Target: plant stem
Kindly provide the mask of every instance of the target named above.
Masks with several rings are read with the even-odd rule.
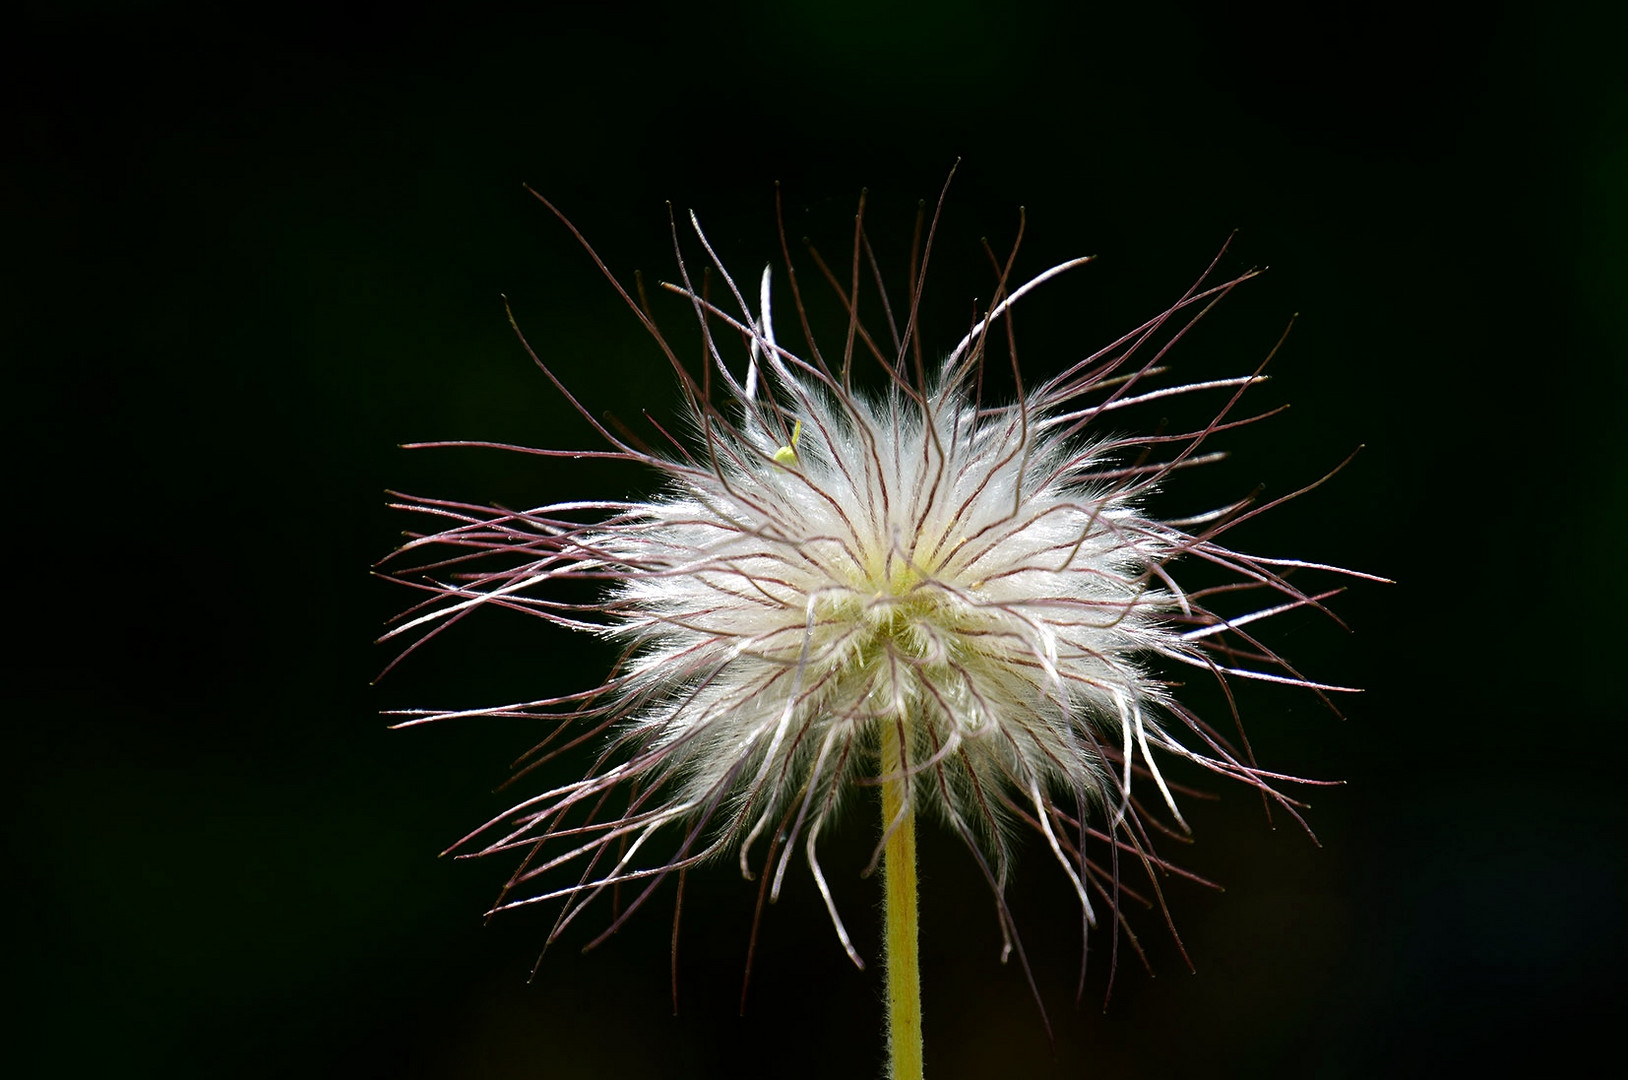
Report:
[[[883,866],[886,902],[885,963],[888,988],[890,1080],[922,1080],[923,1062],[918,936],[917,876],[913,802],[907,796],[908,780],[902,775],[905,765],[901,744],[901,728],[908,739],[908,720],[882,723],[882,814],[884,831],[901,819],[886,841]]]

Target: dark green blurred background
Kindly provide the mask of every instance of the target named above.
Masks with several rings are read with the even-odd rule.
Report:
[[[1077,923],[1067,885],[1035,844],[1024,849],[1012,898],[1058,1038],[1052,1053],[1016,964],[1002,968],[993,908],[969,858],[936,829],[923,842],[929,1076],[1355,1076],[1544,1071],[1608,1040],[1625,950],[1619,629],[1624,590],[1628,121],[1620,18],[1573,8],[1488,4],[1469,17],[1409,6],[1029,5],[801,3],[651,10],[589,4],[511,10],[346,3],[310,10],[85,1],[7,15],[3,51],[8,544],[5,673],[11,1055],[29,1076],[874,1077],[882,1057],[879,978],[846,965],[805,870],[767,920],[745,1019],[735,1014],[754,889],[725,864],[688,880],[677,1019],[668,1014],[669,890],[599,952],[569,937],[526,983],[547,917],[479,918],[509,867],[435,859],[440,848],[507,803],[493,788],[535,732],[513,721],[387,733],[379,709],[484,704],[588,686],[611,661],[609,650],[499,614],[447,637],[371,688],[390,651],[369,642],[407,596],[367,576],[407,522],[383,509],[385,488],[504,503],[619,495],[649,483],[635,472],[469,451],[401,452],[397,442],[461,437],[592,448],[594,439],[516,346],[498,298],[505,292],[536,346],[592,409],[671,417],[676,395],[661,357],[524,180],[565,208],[623,277],[673,275],[663,200],[696,209],[742,276],[774,257],[773,181],[784,182],[790,228],[839,258],[862,185],[880,257],[900,275],[912,216],[957,158],[927,343],[947,349],[990,284],[977,237],[1009,245],[1019,205],[1029,214],[1020,274],[1081,252],[1101,258],[1018,319],[1029,374],[1052,372],[1173,300],[1236,227],[1225,270],[1270,263],[1175,355],[1193,378],[1254,367],[1295,311],[1301,314],[1261,403],[1295,402],[1288,415],[1229,441],[1234,460],[1171,491],[1168,509],[1301,484],[1367,443],[1338,481],[1239,533],[1249,550],[1339,562],[1398,578],[1337,600],[1354,633],[1289,619],[1274,638],[1312,675],[1369,688],[1340,721],[1303,693],[1246,694],[1254,749],[1270,767],[1349,782],[1311,795],[1320,848],[1236,788],[1191,809],[1198,842],[1179,859],[1228,888],[1166,887],[1197,975],[1189,975],[1155,914],[1138,916],[1158,977],[1124,957],[1107,1012],[1103,954],[1076,1009]],[[861,799],[834,838],[827,867],[861,949],[876,956],[875,883],[857,878],[876,829]]]

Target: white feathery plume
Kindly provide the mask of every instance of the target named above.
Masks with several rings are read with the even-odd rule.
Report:
[[[1193,287],[1168,310],[1108,346],[1001,405],[979,400],[988,339],[1024,294],[1089,260],[1069,260],[1008,291],[1009,258],[987,313],[932,372],[925,369],[916,321],[936,212],[901,331],[882,297],[892,348],[876,341],[857,316],[863,220],[856,221],[853,278],[847,289],[820,263],[850,317],[840,366],[833,368],[808,335],[808,355],[797,355],[776,337],[768,267],[750,305],[691,216],[692,229],[731,302],[716,306],[695,286],[681,253],[675,291],[693,306],[711,362],[699,379],[681,364],[642,305],[615,286],[666,353],[688,395],[692,436],[659,453],[609,430],[531,355],[609,445],[604,451],[518,450],[551,457],[605,456],[658,470],[665,488],[651,500],[569,502],[515,511],[423,498],[398,504],[440,522],[437,531],[413,535],[393,560],[434,552],[432,561],[390,575],[428,593],[386,636],[426,638],[480,608],[496,605],[621,642],[624,659],[599,687],[481,710],[403,712],[402,726],[467,716],[548,716],[559,722],[530,764],[567,749],[592,747],[597,755],[583,779],[529,797],[454,846],[460,854],[524,853],[496,908],[563,901],[550,941],[612,885],[642,886],[594,943],[613,932],[669,876],[728,853],[775,898],[799,842],[843,948],[861,968],[818,861],[817,840],[836,807],[856,786],[875,785],[881,725],[901,725],[910,808],[934,814],[965,841],[992,888],[1006,951],[1022,950],[1003,897],[1014,824],[1031,826],[1071,880],[1088,926],[1104,901],[1119,929],[1120,854],[1129,854],[1149,875],[1174,869],[1153,851],[1151,804],[1186,829],[1160,755],[1184,759],[1254,787],[1298,819],[1296,803],[1273,785],[1292,778],[1264,771],[1181,703],[1158,673],[1172,666],[1304,687],[1320,695],[1349,689],[1308,680],[1244,628],[1297,607],[1319,608],[1337,589],[1305,593],[1285,575],[1297,569],[1369,578],[1322,564],[1245,555],[1220,544],[1226,529],[1277,504],[1245,501],[1177,522],[1148,516],[1146,499],[1178,469],[1214,460],[1212,436],[1268,415],[1238,416],[1240,399],[1261,374],[1151,389],[1169,350],[1206,308],[1251,275]],[[1133,404],[1189,393],[1215,393],[1223,403],[1199,431],[1138,437],[1104,433],[1103,417]],[[1189,592],[1177,581],[1178,561],[1209,563],[1234,577],[1233,585]],[[850,375],[857,341],[887,376],[882,393],[857,390]],[[603,600],[586,606],[559,598],[558,583],[602,582]],[[1206,605],[1253,592],[1268,599],[1226,617]],[[541,884],[564,866],[579,867],[575,884]],[[807,333],[802,296],[787,259],[792,300]],[[738,336],[745,356],[731,361],[724,345]]]

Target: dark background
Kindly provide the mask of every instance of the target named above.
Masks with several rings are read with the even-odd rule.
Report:
[[[1076,1009],[1077,922],[1066,884],[1035,844],[1022,849],[1013,899],[1057,1037],[1052,1051],[1016,965],[1000,967],[993,909],[967,855],[931,826],[923,835],[927,1048],[930,1076],[1424,1075],[1475,1064],[1495,1073],[1548,1069],[1608,1042],[1624,954],[1619,626],[1623,605],[1628,98],[1620,52],[1628,26],[1582,7],[1485,4],[1473,14],[1376,4],[1235,8],[1187,2],[1072,7],[852,3],[423,9],[401,4],[235,10],[157,1],[28,5],[6,17],[3,295],[8,499],[5,682],[11,1055],[29,1075],[557,1077],[874,1076],[882,1066],[880,980],[843,959],[805,870],[768,915],[745,1019],[735,1015],[754,889],[726,865],[689,876],[676,1019],[668,999],[669,890],[602,950],[579,956],[588,928],[561,943],[527,984],[547,917],[480,918],[508,867],[435,859],[436,852],[507,802],[492,790],[535,733],[514,721],[388,733],[379,709],[483,704],[587,686],[611,663],[608,649],[501,616],[444,639],[371,688],[390,651],[369,642],[407,596],[367,576],[406,523],[383,508],[385,489],[518,503],[639,491],[647,476],[473,451],[401,452],[404,440],[481,437],[568,448],[595,442],[510,336],[498,295],[507,293],[533,342],[592,409],[671,416],[676,396],[661,357],[524,180],[563,206],[621,275],[673,275],[664,201],[697,209],[742,277],[776,255],[772,184],[783,182],[790,229],[841,259],[861,186],[881,258],[900,274],[916,200],[935,196],[955,158],[928,345],[947,349],[990,284],[977,237],[1009,245],[1020,204],[1029,216],[1020,274],[1084,252],[1101,262],[1039,298],[1018,329],[1028,372],[1054,370],[1168,304],[1237,228],[1223,270],[1270,264],[1175,355],[1184,377],[1252,369],[1296,311],[1301,315],[1260,401],[1295,409],[1228,442],[1236,458],[1170,494],[1169,508],[1302,484],[1367,443],[1338,480],[1236,537],[1249,550],[1339,562],[1397,578],[1337,600],[1354,633],[1286,619],[1278,640],[1314,676],[1369,688],[1338,720],[1305,694],[1253,692],[1243,700],[1255,748],[1268,766],[1349,783],[1310,794],[1321,848],[1236,788],[1190,807],[1198,842],[1178,858],[1228,888],[1166,887],[1196,974],[1189,975],[1156,913],[1137,915],[1157,977],[1123,957],[1107,1011],[1103,954]],[[861,951],[877,954],[875,883],[856,876],[874,835],[873,808],[857,799],[827,858]]]

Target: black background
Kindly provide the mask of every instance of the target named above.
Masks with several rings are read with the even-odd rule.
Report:
[[[1016,965],[1001,967],[993,908],[970,860],[941,830],[923,830],[927,1066],[931,1076],[1424,1075],[1475,1064],[1496,1073],[1553,1067],[1607,1041],[1624,953],[1619,629],[1623,575],[1628,113],[1620,19],[1579,7],[1485,4],[1473,14],[1386,4],[1080,6],[804,3],[651,10],[618,5],[219,7],[152,2],[33,4],[6,17],[3,52],[7,525],[5,693],[12,1058],[30,1075],[645,1076],[876,1076],[882,1065],[880,982],[844,960],[805,871],[768,916],[744,1020],[736,1011],[754,889],[724,864],[688,879],[676,1019],[668,997],[669,891],[599,951],[568,935],[526,983],[548,917],[479,918],[508,868],[434,856],[507,799],[491,790],[534,732],[495,721],[392,734],[379,709],[488,703],[589,685],[612,660],[608,648],[498,616],[438,643],[372,688],[391,651],[369,643],[406,597],[367,575],[406,523],[383,508],[385,488],[507,503],[637,492],[647,476],[468,451],[401,452],[413,438],[481,438],[591,448],[594,436],[530,365],[505,324],[500,292],[547,360],[595,411],[671,416],[677,395],[659,354],[524,180],[564,207],[622,277],[673,275],[665,202],[696,210],[743,277],[776,255],[772,185],[784,184],[789,228],[840,260],[862,186],[879,255],[899,272],[917,199],[934,197],[955,160],[928,345],[947,349],[990,281],[978,237],[1003,250],[1026,207],[1020,275],[1081,252],[1101,257],[1018,319],[1028,371],[1055,370],[1173,300],[1236,228],[1224,270],[1271,264],[1177,353],[1178,373],[1195,378],[1252,368],[1299,312],[1262,403],[1294,402],[1287,415],[1229,441],[1235,458],[1168,497],[1184,510],[1265,484],[1281,494],[1367,446],[1339,479],[1236,537],[1247,549],[1344,563],[1398,579],[1339,598],[1351,636],[1309,619],[1285,624],[1280,642],[1313,675],[1368,688],[1340,721],[1303,693],[1257,691],[1244,699],[1255,749],[1270,767],[1348,782],[1310,794],[1320,848],[1237,789],[1191,808],[1198,842],[1179,858],[1227,890],[1167,885],[1195,975],[1152,913],[1138,918],[1157,976],[1123,956],[1107,1011],[1103,952],[1076,1008],[1077,918],[1065,881],[1033,843],[1021,850],[1013,899],[1057,1038],[1052,1050]],[[857,798],[830,846],[828,869],[862,952],[877,955],[875,884],[856,875],[874,839],[874,807]]]

